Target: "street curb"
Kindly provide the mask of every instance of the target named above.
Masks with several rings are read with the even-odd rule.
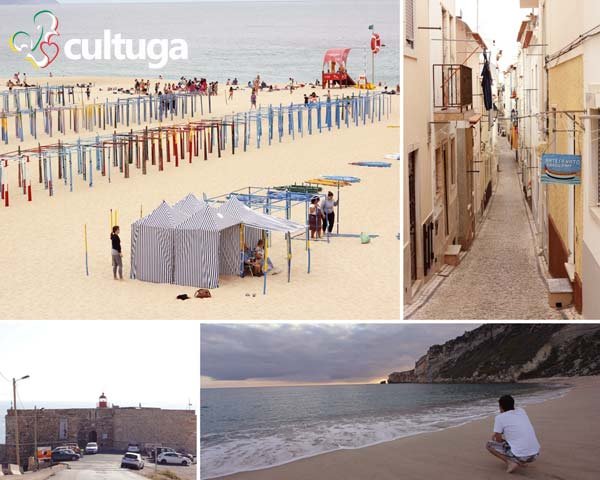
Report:
[[[68,468],[68,466],[63,464],[59,464],[51,467],[40,470],[36,472],[29,472],[24,474],[18,477],[28,480],[46,480],[52,477],[57,473]]]

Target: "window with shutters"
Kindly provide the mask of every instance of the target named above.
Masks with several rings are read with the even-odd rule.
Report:
[[[415,48],[415,0],[405,0],[405,35],[406,47],[413,49]]]

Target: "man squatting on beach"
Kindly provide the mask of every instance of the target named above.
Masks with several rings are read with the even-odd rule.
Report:
[[[117,269],[119,274],[119,278],[123,281],[123,272],[122,255],[121,244],[119,234],[120,231],[119,226],[113,226],[111,235],[110,236],[112,247],[111,251],[112,259],[113,274],[115,281],[117,278]]]
[[[507,473],[511,473],[519,466],[523,467],[536,460],[539,454],[540,446],[533,427],[525,411],[521,408],[514,409],[514,400],[509,394],[499,398],[499,408],[501,413],[495,417],[494,430],[492,441],[487,442],[486,448],[491,454],[505,462],[507,466]]]

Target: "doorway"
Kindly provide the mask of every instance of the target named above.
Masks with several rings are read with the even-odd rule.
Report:
[[[417,237],[416,192],[416,156],[417,152],[416,150],[409,153],[408,164],[409,199],[410,238],[411,271],[411,282],[414,283],[417,279]]]

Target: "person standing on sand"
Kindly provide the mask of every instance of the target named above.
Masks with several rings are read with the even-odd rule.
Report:
[[[233,94],[234,90],[232,86],[230,86],[229,91],[229,95],[228,99],[231,100],[233,99]]]
[[[255,91],[253,88],[251,96],[251,108],[257,109],[256,104],[257,96]]]
[[[329,232],[330,233],[332,232],[335,220],[335,213],[334,208],[338,205],[338,201],[334,200],[334,196],[333,192],[329,191],[327,197],[323,203],[323,233]]]
[[[521,408],[514,409],[514,400],[509,394],[499,398],[499,408],[501,413],[495,417],[492,441],[487,442],[486,449],[490,453],[504,462],[507,466],[506,473],[513,473],[519,466],[523,467],[536,460],[540,451],[540,446],[533,427],[525,411]]]
[[[119,235],[120,231],[119,226],[113,226],[111,235],[110,236],[112,247],[111,253],[112,255],[112,260],[113,274],[115,281],[117,278],[117,269],[119,274],[119,278],[123,281],[123,274],[122,255],[121,244]]]
[[[309,208],[309,229],[311,233],[311,238],[315,238],[315,233],[317,238],[321,238],[322,221],[323,217],[323,213],[319,204],[320,199],[317,195],[311,199],[311,205]]]

